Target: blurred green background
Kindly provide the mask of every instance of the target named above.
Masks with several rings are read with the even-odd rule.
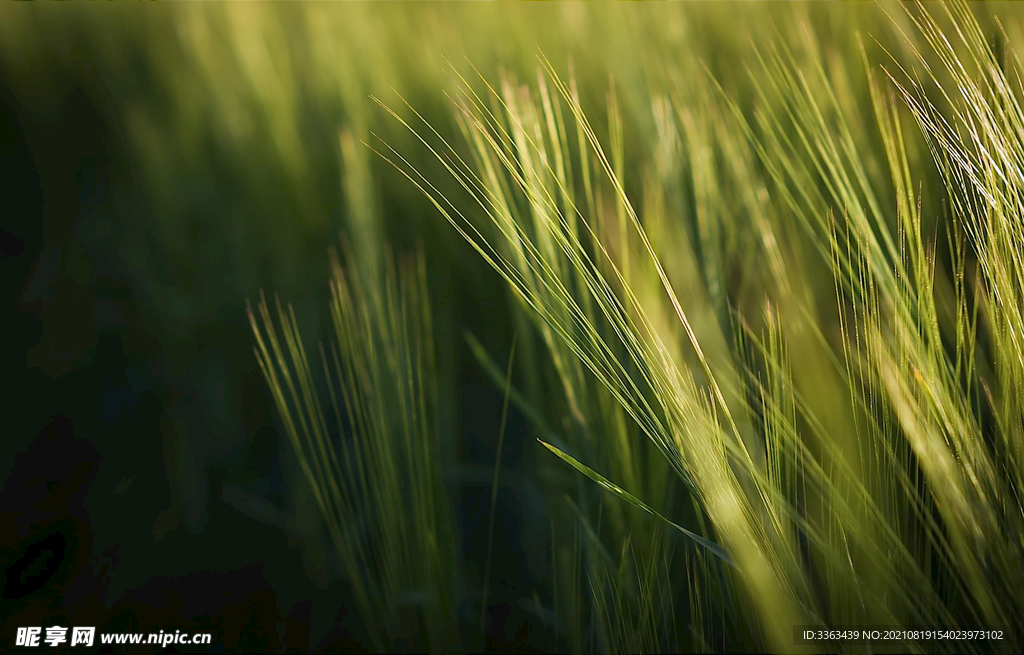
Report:
[[[368,247],[425,245],[439,348],[450,381],[460,459],[446,470],[455,489],[467,584],[479,586],[486,555],[488,511],[503,393],[473,357],[461,335],[469,330],[500,365],[506,360],[516,326],[505,286],[406,180],[360,142],[414,152],[412,136],[370,98],[375,95],[408,117],[402,97],[442,133],[459,140],[449,100],[452,67],[470,76],[475,66],[490,80],[501,70],[532,81],[542,51],[558,72],[576,74],[586,106],[603,106],[612,79],[625,121],[627,161],[648,159],[658,137],[650,99],[671,89],[698,102],[708,87],[689,83],[705,68],[728,85],[742,109],[757,112],[748,76],[757,44],[810,29],[838,68],[857,57],[856,32],[893,44],[897,30],[872,3],[689,3],[650,5],[414,3],[32,3],[0,6],[0,158],[3,168],[3,284],[7,287],[5,429],[0,539],[8,580],[3,601],[4,628],[58,620],[112,630],[176,629],[213,632],[214,652],[366,648],[312,495],[279,428],[271,397],[257,366],[245,307],[262,289],[294,304],[303,336],[310,345],[325,337],[329,251],[342,233]],[[485,649],[556,650],[566,646],[527,603],[550,585],[549,537],[550,517],[530,472],[541,453],[531,425],[513,408],[506,430]],[[16,585],[10,571],[38,559],[44,572]],[[859,88],[840,101],[869,113]],[[466,606],[463,619],[473,625],[479,608]]]

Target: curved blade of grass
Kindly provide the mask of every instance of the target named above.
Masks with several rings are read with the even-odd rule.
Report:
[[[713,554],[732,566],[737,566],[726,550],[713,542],[673,522],[625,490],[611,482],[599,473],[588,467],[560,449],[538,438],[540,443],[556,455],[605,489],[634,506],[647,512],[679,531],[684,535],[703,547]]]
[[[516,336],[514,334],[509,358],[505,382],[505,394],[503,405],[494,471],[490,507],[490,516],[488,528],[487,555],[482,593],[480,613],[480,633],[481,647],[485,636],[487,605],[487,600],[492,549],[496,504],[502,452],[508,413],[509,392],[511,387],[511,378],[516,346]]]

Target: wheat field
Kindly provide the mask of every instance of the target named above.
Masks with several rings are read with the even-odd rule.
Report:
[[[495,598],[511,597],[550,638],[540,648],[562,652],[1019,652],[1024,572],[1024,99],[1017,53],[1024,44],[1024,18],[1017,6],[955,3],[348,3],[216,4],[3,9],[0,50],[28,100],[43,106],[62,78],[115,89],[123,147],[154,210],[126,225],[125,265],[138,272],[140,292],[178,335],[231,306],[236,339],[249,340],[275,413],[275,429],[294,454],[307,540],[322,538],[347,590],[335,600],[361,619],[367,650],[392,651],[487,651]],[[527,563],[529,593],[507,591],[510,552]],[[191,264],[176,276],[148,263],[152,247]],[[472,517],[462,497],[468,479],[481,491]],[[480,409],[471,390],[483,387],[496,399]],[[862,639],[869,627],[892,635]]]

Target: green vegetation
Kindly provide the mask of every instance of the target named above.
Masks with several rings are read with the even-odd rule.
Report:
[[[121,38],[140,25],[158,41],[143,53],[183,48],[185,67],[147,58],[150,83],[169,91],[167,106],[129,105],[124,109],[130,145],[162,208],[146,237],[185,251],[175,182],[196,158],[221,157],[231,163],[208,190],[222,212],[205,239],[224,240],[233,257],[211,291],[190,292],[214,306],[229,292],[306,294],[299,310],[262,300],[249,316],[266,382],[367,630],[368,646],[385,650],[458,651],[486,648],[490,580],[503,563],[492,554],[496,505],[509,440],[525,440],[514,473],[541,501],[522,509],[535,529],[516,545],[543,566],[522,606],[558,640],[547,647],[581,653],[709,650],[820,651],[794,641],[795,626],[890,626],[1003,630],[1003,640],[915,640],[832,645],[824,651],[1018,652],[1024,581],[1024,97],[1015,49],[1024,44],[1024,18],[1017,9],[951,3],[922,6],[848,3],[493,6],[213,6],[156,10],[146,18],[113,11],[104,30]],[[507,412],[494,415],[485,553],[463,545],[457,482],[473,470],[460,443],[460,421],[473,409],[459,392],[467,367],[485,377],[526,427],[506,434]],[[67,17],[12,12],[0,35],[10,53],[29,20],[50,21],[52,35]],[[340,227],[344,257],[331,259],[329,304],[310,291]],[[170,307],[173,283],[153,277],[148,296]],[[111,44],[109,75],[136,75]],[[173,28],[156,29],[163,12]]]

